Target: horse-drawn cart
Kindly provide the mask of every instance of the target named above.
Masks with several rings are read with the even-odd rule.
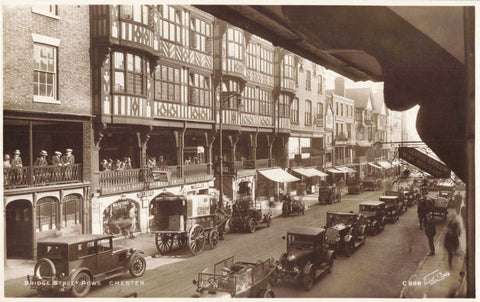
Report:
[[[181,249],[187,246],[193,255],[201,253],[204,248],[206,241],[212,249],[216,247],[219,239],[216,216],[212,210],[211,199],[206,195],[198,196],[194,199],[188,199],[183,196],[166,193],[158,196],[150,203],[150,230],[155,236],[155,240],[156,246],[160,254],[163,255],[171,251],[174,246]]]

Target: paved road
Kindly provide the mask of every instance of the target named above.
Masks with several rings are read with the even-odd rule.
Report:
[[[358,211],[358,203],[367,200],[378,200],[379,192],[366,192],[360,195],[345,195],[340,204],[315,206],[306,212],[305,216],[299,216],[275,219],[270,228],[258,228],[254,234],[226,234],[226,241],[221,241],[215,250],[206,249],[203,253],[194,257],[186,251],[175,251],[170,257],[151,258],[147,262],[148,270],[142,278],[132,279],[127,275],[123,278],[114,279],[113,282],[143,281],[143,284],[110,284],[107,280],[102,287],[97,287],[92,290],[88,297],[121,297],[136,293],[140,297],[191,297],[195,289],[192,280],[196,278],[198,273],[208,267],[212,270],[213,264],[232,255],[239,261],[249,261],[264,260],[270,257],[277,259],[285,249],[285,243],[281,238],[291,227],[299,225],[321,226],[325,225],[325,213],[332,210],[349,211]],[[315,284],[311,291],[307,292],[297,288],[292,284],[284,283],[274,286],[276,297],[398,297],[402,286],[402,281],[406,281],[415,270],[427,251],[428,245],[423,231],[418,230],[416,215],[416,206],[408,210],[396,224],[386,226],[386,230],[375,237],[368,237],[365,245],[361,247],[349,258],[339,255],[335,261],[333,273],[325,276]],[[24,277],[5,281],[5,293],[6,297],[36,296],[35,292],[24,285]],[[408,246],[412,247],[410,252]]]

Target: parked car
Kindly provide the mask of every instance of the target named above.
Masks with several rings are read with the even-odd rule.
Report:
[[[366,222],[365,218],[362,214],[350,212],[327,212],[326,236],[326,240],[329,248],[337,252],[343,251],[346,256],[350,257],[354,250],[366,242]]]
[[[407,207],[407,198],[403,193],[403,191],[385,191],[384,194],[384,196],[395,196],[399,197],[398,200],[398,204],[400,212],[400,215],[406,212],[408,208]]]
[[[328,248],[325,236],[325,229],[316,227],[296,227],[287,233],[286,239],[287,241],[287,252],[282,254],[276,267],[276,273],[277,281],[282,281],[284,280],[300,282],[305,290],[310,290],[318,277],[326,272],[331,272],[333,267],[334,255],[334,251]],[[281,238],[285,239],[285,235]]]
[[[295,196],[296,197],[291,197],[290,200],[287,200],[288,197],[284,198],[282,206],[282,216],[297,215],[304,215],[305,213],[305,204],[302,199],[299,198]]]
[[[215,264],[213,274],[205,271],[198,274],[198,280],[193,280],[193,284],[197,286],[195,297],[222,298],[238,297],[265,298],[274,298],[275,295],[271,288],[271,284],[274,280],[275,265],[273,257],[263,261],[260,260],[254,263],[248,262],[235,262],[233,255]]]
[[[341,200],[341,193],[339,189],[335,186],[323,186],[319,188],[319,195],[318,200],[320,204],[321,204],[330,203],[328,204],[339,203]]]
[[[373,191],[380,190],[382,187],[382,180],[380,179],[370,178],[366,178],[361,181],[362,182],[364,191]]]
[[[450,201],[452,201],[455,192],[454,183],[444,182],[442,183],[438,183],[437,186],[439,197],[447,198]]]
[[[391,223],[397,222],[402,211],[401,208],[400,200],[399,196],[384,196],[379,196],[379,200],[385,202],[387,218],[387,221]]]
[[[143,275],[146,269],[146,263],[142,251],[134,249],[120,248],[113,248],[112,241],[112,235],[96,235],[87,234],[83,235],[67,236],[37,241],[37,252],[38,260],[34,268],[34,276],[27,275],[28,284],[42,294],[47,294],[57,292],[69,292],[76,297],[84,297],[89,293],[92,284],[122,275],[128,271],[132,277],[139,277]]]
[[[251,233],[255,232],[257,225],[263,223],[268,227],[270,226],[272,218],[272,214],[271,210],[267,209],[262,209],[261,204],[256,202],[252,200],[252,197],[247,199],[239,199],[233,206],[231,222],[230,227],[230,232],[247,231]]]
[[[428,202],[433,205],[432,212],[434,217],[437,216],[441,217],[444,221],[446,220],[448,213],[448,208],[450,201],[450,200],[446,198],[439,195],[437,197],[432,200]]]
[[[351,183],[348,184],[348,193],[351,194],[361,194],[364,192],[363,183],[364,182],[358,181],[357,182]]]
[[[361,214],[365,215],[366,219],[366,229],[367,233],[372,235],[376,235],[382,231],[383,231],[386,223],[387,218],[386,211],[386,206],[384,202],[380,201],[367,201],[365,202],[361,202],[359,206],[359,210]]]

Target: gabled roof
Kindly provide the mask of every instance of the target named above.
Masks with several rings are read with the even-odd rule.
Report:
[[[372,93],[372,98],[373,112],[379,114],[386,115],[385,109],[384,96],[383,91],[378,92]]]
[[[354,100],[355,102],[355,108],[367,108],[368,110],[368,104],[370,103],[371,95],[371,88],[367,87],[363,88],[352,88],[346,89],[346,97],[347,97]],[[372,109],[371,104],[369,109]]]

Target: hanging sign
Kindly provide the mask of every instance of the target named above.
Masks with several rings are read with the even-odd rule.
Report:
[[[410,147],[399,147],[399,157],[405,160],[411,164],[415,166],[437,178],[450,178],[451,174],[451,170],[441,162],[414,148]]]

